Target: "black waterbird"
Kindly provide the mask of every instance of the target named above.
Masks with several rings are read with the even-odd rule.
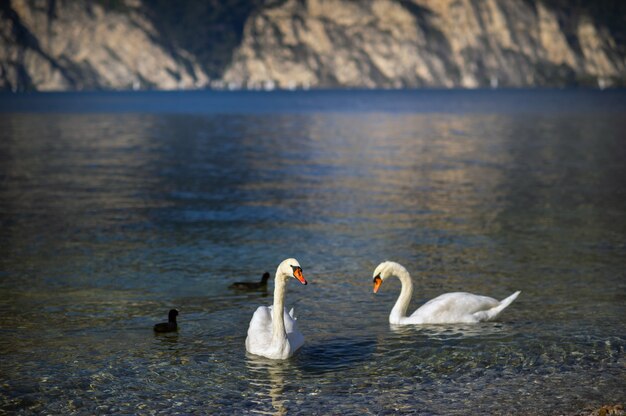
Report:
[[[158,333],[173,332],[178,330],[176,318],[178,315],[178,311],[175,309],[170,309],[168,316],[168,322],[160,323],[154,325],[154,331]]]
[[[236,282],[229,286],[229,288],[243,290],[252,290],[267,289],[267,283],[271,275],[267,272],[265,272],[262,277],[260,282]]]

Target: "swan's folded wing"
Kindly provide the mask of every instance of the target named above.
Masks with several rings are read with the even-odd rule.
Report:
[[[284,313],[284,318],[285,330],[287,334],[294,332],[298,332],[297,321],[297,320],[293,315],[293,308],[288,314],[286,309],[286,307]]]
[[[473,314],[478,320],[483,321],[493,320],[516,299],[521,292],[517,291],[508,297],[497,304],[496,306],[486,310],[482,310],[477,312]]]
[[[471,315],[476,312],[490,309],[498,305],[498,301],[492,298],[464,292],[452,292],[443,294],[429,301],[414,312],[410,317],[419,317],[425,323],[451,322],[454,321],[463,322],[469,319],[473,319]]]
[[[298,328],[296,319],[294,316],[294,309],[292,308],[288,314],[285,308],[284,321],[285,325],[285,329],[290,346],[291,351],[295,351],[299,349],[304,343],[304,337]]]
[[[299,349],[304,343],[304,336],[296,329],[295,331],[287,333],[287,337],[289,342],[291,351],[295,351]]]
[[[271,307],[259,306],[255,312],[250,322],[246,340],[246,344],[255,345],[261,345],[269,343],[271,338],[272,324]]]
[[[271,326],[272,318],[271,311],[272,307],[259,306],[254,313],[250,323],[251,328],[254,324],[255,327],[266,326]]]

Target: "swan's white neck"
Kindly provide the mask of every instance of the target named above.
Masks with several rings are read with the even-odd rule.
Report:
[[[281,343],[287,338],[284,322],[284,301],[287,281],[277,272],[275,279],[275,284],[273,305],[272,312],[273,315],[272,320],[272,344]]]
[[[411,277],[407,270],[402,267],[395,267],[392,274],[399,278],[402,286],[401,292],[389,316],[389,322],[392,324],[400,324],[402,319],[406,317],[406,313],[413,293],[413,285]]]

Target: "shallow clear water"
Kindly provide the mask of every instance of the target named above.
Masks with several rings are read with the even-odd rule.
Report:
[[[626,94],[622,91],[447,91],[405,92],[332,91],[284,93],[185,93],[0,95],[0,413],[115,414],[568,414],[625,401],[626,381],[626,262]],[[463,290],[500,298],[522,289],[520,297],[494,323],[391,328],[387,316],[400,290],[399,281],[386,281],[378,295],[370,293],[373,267],[387,258],[404,264],[412,274],[416,288],[410,309],[443,292]],[[257,306],[272,304],[271,292],[242,293],[227,289],[236,280],[256,280],[286,257],[297,257],[310,284],[289,283],[286,306],[294,306],[306,341],[298,355],[281,363],[247,355],[244,345],[248,322]],[[169,308],[179,308],[179,333],[155,336],[151,325],[165,319]]]

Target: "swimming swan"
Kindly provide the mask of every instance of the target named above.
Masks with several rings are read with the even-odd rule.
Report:
[[[306,286],[307,282],[302,274],[302,270],[297,260],[291,258],[285,260],[278,266],[274,280],[275,284],[273,306],[268,307],[262,306],[257,308],[250,322],[246,340],[246,350],[251,353],[273,359],[285,359],[290,357],[304,344],[304,338],[297,328],[296,320],[293,314],[293,308],[288,314],[284,307],[285,289],[288,281],[292,276]]]
[[[384,280],[392,276],[398,277],[402,285],[401,292],[389,316],[389,323],[401,325],[416,324],[440,324],[463,323],[474,323],[493,320],[519,296],[520,290],[501,301],[488,297],[463,292],[445,293],[429,301],[419,308],[410,316],[405,315],[412,296],[413,286],[411,276],[403,266],[395,262],[387,261],[378,265],[373,274],[373,290],[375,294]]]

